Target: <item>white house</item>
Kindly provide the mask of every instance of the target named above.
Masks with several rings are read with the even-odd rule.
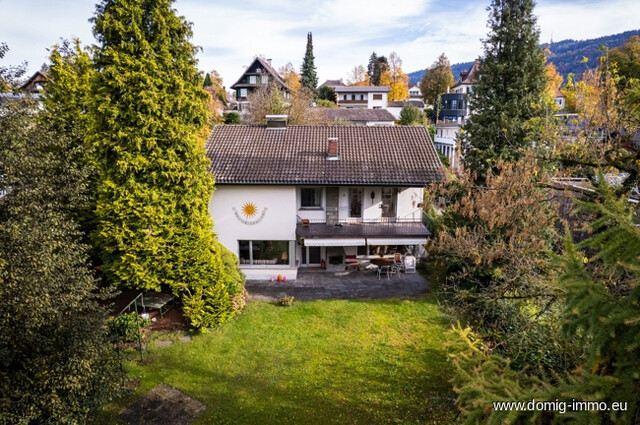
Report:
[[[293,126],[272,128],[268,126],[218,125],[213,130],[205,147],[216,182],[216,189],[210,203],[210,210],[219,240],[240,258],[240,266],[249,279],[267,279],[278,275],[295,280],[299,268],[322,267],[344,269],[346,257],[366,256],[375,253],[393,252],[425,244],[428,232],[421,222],[424,185],[444,180],[441,164],[426,129],[421,127],[313,126]]]
[[[420,89],[418,85],[415,85],[410,88],[409,89],[409,99],[412,100],[422,100],[422,94]]]
[[[436,124],[436,131],[434,141],[435,146],[438,151],[449,159],[450,167],[455,168],[459,167],[459,156],[457,150],[457,137],[460,130],[460,124],[456,122],[443,122]]]
[[[341,108],[357,108],[380,109],[387,109],[389,86],[336,86],[335,88],[337,105]]]

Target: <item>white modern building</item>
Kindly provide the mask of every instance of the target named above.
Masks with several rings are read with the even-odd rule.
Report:
[[[422,223],[422,205],[425,185],[444,180],[441,164],[425,127],[309,126],[272,127],[262,126],[220,125],[214,128],[205,146],[216,182],[216,189],[209,205],[219,240],[239,257],[241,268],[249,279],[267,279],[277,276],[295,279],[299,268],[344,269],[346,259],[407,250],[425,243],[428,232]]]
[[[336,86],[335,88],[337,105],[341,108],[357,108],[380,109],[387,109],[389,88],[388,86]]]

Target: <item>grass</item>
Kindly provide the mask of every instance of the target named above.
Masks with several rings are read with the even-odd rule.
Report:
[[[173,386],[206,404],[208,408],[193,424],[432,424],[451,423],[454,415],[450,400],[454,396],[449,380],[453,372],[444,349],[446,326],[436,305],[429,299],[412,300],[297,301],[289,308],[265,302],[250,302],[241,316],[210,333],[194,337],[190,343],[177,342],[168,347],[148,349],[148,362],[142,365],[131,361],[128,367],[130,377],[141,381],[134,395],[112,408],[98,419],[98,423],[119,423],[116,415],[128,403],[162,383]]]

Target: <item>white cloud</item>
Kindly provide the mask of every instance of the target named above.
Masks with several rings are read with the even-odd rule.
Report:
[[[198,56],[202,70],[218,69],[228,87],[234,83],[256,54],[265,54],[277,68],[290,62],[299,70],[305,50],[307,32],[313,32],[315,62],[320,80],[342,78],[356,65],[366,65],[372,50],[382,56],[394,51],[402,58],[405,73],[429,67],[443,51],[453,63],[471,61],[483,52],[480,40],[486,36],[487,5],[490,1],[384,0],[249,0],[238,2],[224,0],[177,0],[173,6],[193,24],[194,36],[193,42],[205,49]],[[16,64],[28,59],[31,72],[37,70],[47,57],[46,49],[63,37],[78,36],[86,46],[94,42],[89,21],[95,9],[94,0],[0,0],[0,40],[8,43],[11,50],[3,64]],[[541,41],[548,41],[552,34],[555,41],[567,38],[587,39],[639,28],[640,4],[637,0],[576,0],[571,2],[552,0],[540,0],[535,10],[541,31]]]

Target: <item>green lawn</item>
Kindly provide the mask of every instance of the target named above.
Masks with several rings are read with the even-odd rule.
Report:
[[[433,424],[450,423],[454,414],[448,399],[454,396],[449,379],[452,373],[444,348],[446,326],[436,305],[429,299],[296,302],[292,307],[281,307],[267,302],[250,302],[241,316],[211,333],[194,337],[190,343],[177,342],[165,348],[149,348],[147,364],[129,363],[129,377],[141,379],[135,396],[110,409],[113,416],[99,418],[101,423],[117,423],[115,416],[126,404],[162,383],[173,386],[206,404],[207,409],[194,424]]]

